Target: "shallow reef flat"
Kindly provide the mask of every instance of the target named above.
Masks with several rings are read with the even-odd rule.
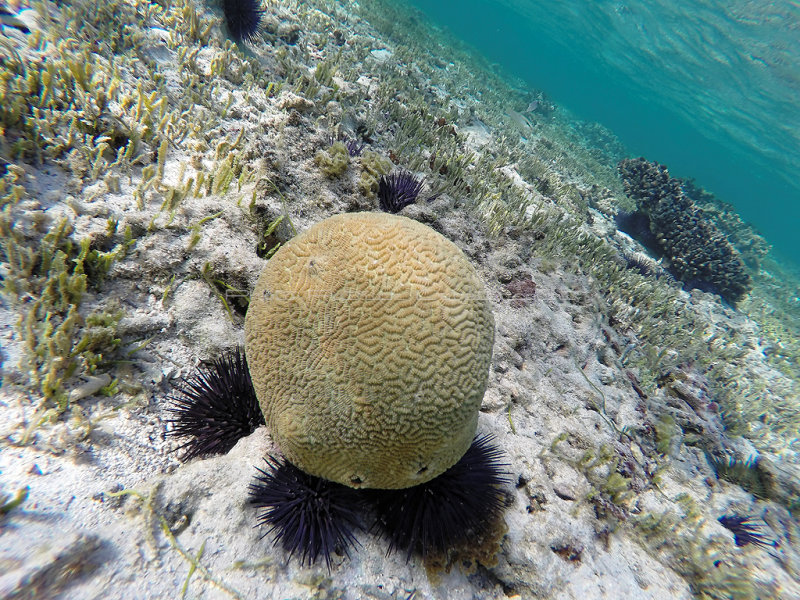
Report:
[[[2,386],[0,399],[0,598],[194,597],[199,598],[800,598],[798,431],[800,427],[798,277],[773,258],[766,243],[725,204],[684,182],[693,212],[704,215],[740,258],[750,286],[731,307],[716,294],[677,281],[668,261],[619,228],[619,216],[636,210],[617,168],[628,153],[609,130],[576,120],[541,93],[497,70],[401,2],[265,1],[256,36],[234,42],[219,4],[134,0],[33,2],[24,29],[4,22],[0,40],[0,180]],[[381,177],[404,172],[423,182],[416,201],[398,212],[431,227],[459,246],[485,286],[495,321],[494,349],[477,432],[494,436],[511,478],[503,490],[505,513],[497,535],[434,558],[388,552],[389,541],[364,531],[350,557],[332,552],[330,564],[300,565],[258,529],[247,489],[264,455],[277,450],[263,426],[221,456],[179,462],[166,399],[199,366],[242,344],[249,295],[266,260],[295,234],[336,213],[381,210]]]

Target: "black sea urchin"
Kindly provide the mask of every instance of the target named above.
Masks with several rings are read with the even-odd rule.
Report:
[[[385,212],[396,213],[406,206],[414,203],[423,186],[423,182],[417,179],[410,173],[406,171],[401,171],[398,173],[393,173],[388,176],[381,176],[379,183],[378,190],[379,206]]]
[[[769,541],[762,532],[760,528],[761,526],[754,522],[750,516],[734,515],[723,515],[717,519],[722,525],[731,531],[734,535],[734,541],[737,546],[743,546],[750,544],[766,549],[773,548],[775,543]]]
[[[175,417],[167,421],[172,427],[168,435],[190,438],[179,446],[177,450],[183,450],[181,460],[185,461],[195,457],[226,453],[242,438],[248,435],[265,422],[257,400],[243,352],[238,348],[215,360],[208,366],[201,366],[193,376],[182,381],[178,388],[178,393],[169,397],[170,405],[167,410]]]
[[[500,462],[502,452],[491,443],[492,436],[478,436],[458,463],[433,480],[410,488],[394,490],[374,490],[371,496],[377,515],[375,526],[388,537],[390,551],[406,551],[408,560],[413,552],[418,551],[424,556],[429,554],[440,555],[466,541],[469,537],[483,532],[502,510],[504,497],[501,487],[507,479]]]
[[[222,7],[227,27],[232,37],[237,41],[253,41],[257,34],[261,24],[261,19],[264,12],[261,5],[261,0],[221,0]]]
[[[753,457],[743,460],[733,457],[727,457],[719,458],[710,454],[707,454],[708,459],[718,478],[725,480],[740,486],[744,489],[758,498],[763,499],[768,498],[767,489],[758,465],[758,457]]]
[[[272,526],[264,535],[275,533],[274,544],[280,543],[290,556],[296,553],[300,555],[301,565],[311,564],[322,554],[330,571],[331,565],[331,554],[335,551],[349,556],[349,548],[358,543],[353,532],[361,528],[358,516],[362,503],[360,494],[354,489],[307,474],[285,460],[271,457],[265,458],[267,470],[257,469],[260,474],[250,486],[250,503],[263,510],[258,517],[258,524]]]

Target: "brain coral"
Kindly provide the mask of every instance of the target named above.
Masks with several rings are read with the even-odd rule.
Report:
[[[478,411],[486,387],[494,334],[494,319],[480,279],[460,250],[451,242],[425,225],[404,217],[381,213],[352,213],[330,217],[289,241],[268,261],[253,291],[245,322],[246,353],[256,393],[273,438],[290,461],[308,473],[354,487],[405,488],[431,480],[456,463],[468,449],[476,430]]]

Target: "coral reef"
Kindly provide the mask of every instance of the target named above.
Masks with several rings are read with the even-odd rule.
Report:
[[[650,230],[657,241],[661,253],[669,260],[670,268],[677,278],[689,286],[716,293],[732,304],[738,302],[751,288],[750,278],[739,255],[712,221],[706,218],[683,191],[680,180],[670,177],[665,166],[639,159],[624,159],[618,166],[627,194],[639,202],[639,210],[648,216]]]
[[[800,505],[797,444],[800,410],[797,274],[776,261],[731,211],[684,181],[683,191],[754,268],[752,288],[733,309],[708,294],[685,294],[663,270],[666,261],[641,261],[642,247],[614,225],[617,211],[635,210],[616,169],[623,150],[610,133],[575,120],[524,82],[509,78],[400,0],[266,2],[259,35],[246,45],[232,43],[214,7],[185,0],[52,1],[36,2],[39,28],[3,30],[0,61],[0,218],[4,296],[0,306],[2,508],[3,527],[1,596],[65,597],[148,596],[435,598],[505,600],[510,597],[760,598],[800,597],[796,515]],[[238,345],[251,291],[264,262],[297,233],[334,214],[375,208],[380,177],[401,168],[425,178],[429,200],[408,206],[403,214],[429,225],[463,249],[485,285],[498,328],[478,429],[493,434],[517,486],[503,490],[505,507],[496,531],[483,532],[472,548],[431,566],[431,554],[387,553],[392,536],[359,535],[359,553],[330,553],[331,573],[324,561],[302,566],[303,543],[290,561],[252,526],[262,509],[250,504],[247,486],[256,459],[279,452],[264,426],[241,440],[226,454],[179,463],[169,430],[169,404],[156,402],[201,363]],[[370,145],[339,177],[330,178],[314,165],[314,154],[341,130]],[[735,547],[733,535],[716,519],[723,514],[753,515],[775,548]],[[718,478],[703,451],[719,456],[757,457],[758,485]],[[524,132],[508,122],[514,108],[524,116]]]

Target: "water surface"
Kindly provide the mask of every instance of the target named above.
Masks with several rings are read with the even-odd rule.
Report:
[[[411,0],[422,10],[487,56],[584,118],[604,123],[618,135],[633,153],[666,164],[674,176],[691,178],[737,208],[743,218],[756,225],[780,253],[800,265],[800,105],[800,3],[787,1],[769,2],[746,0],[633,0],[626,2],[607,0]]]

